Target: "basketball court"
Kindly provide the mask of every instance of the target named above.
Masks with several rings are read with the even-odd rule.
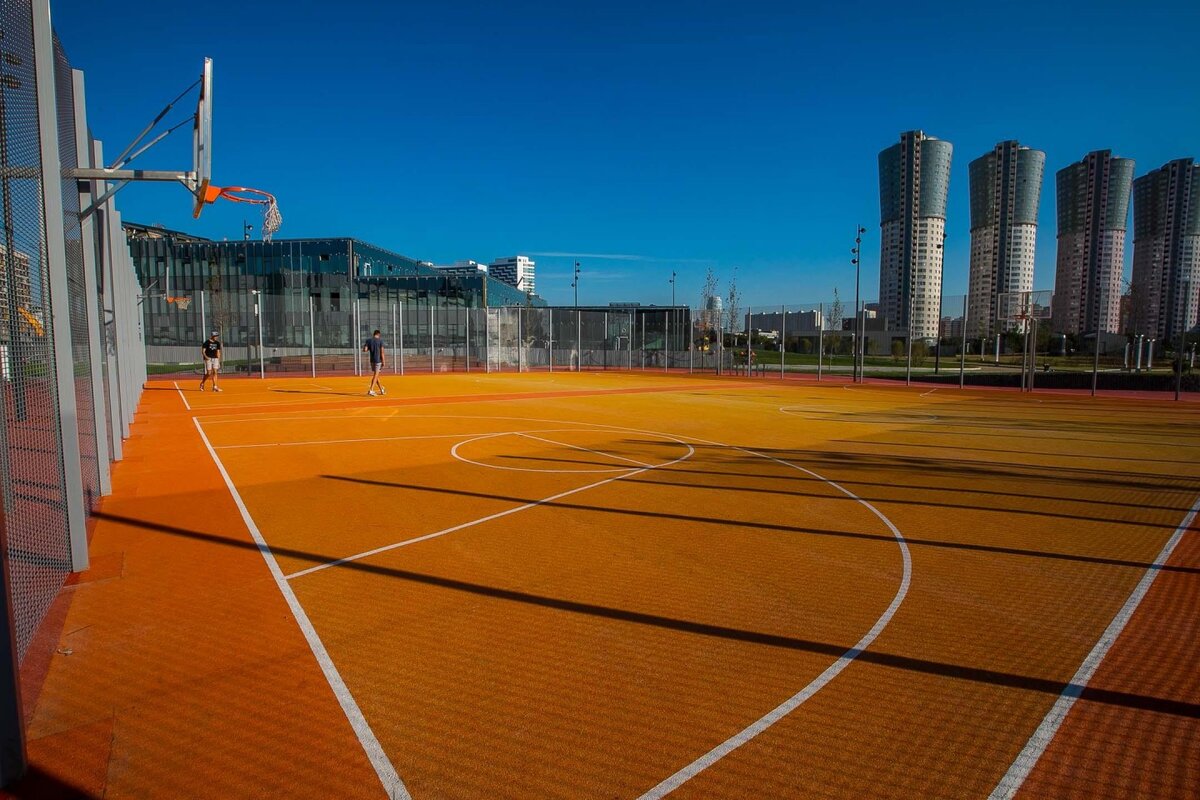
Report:
[[[121,578],[83,579],[63,617],[62,636],[83,625],[123,626],[146,660],[97,670],[85,646],[50,666],[30,731],[35,765],[54,760],[54,730],[85,711],[66,698],[86,688],[94,714],[113,698],[111,751],[89,780],[114,796],[186,785],[193,796],[231,796],[255,786],[296,796],[491,797],[671,797],[1049,796],[1070,788],[1090,796],[1185,796],[1197,783],[1189,757],[1200,734],[1195,619],[1179,601],[1195,594],[1200,555],[1191,526],[1200,491],[1194,404],[1135,406],[1122,400],[636,374],[462,375],[392,378],[386,397],[362,397],[363,379],[228,380],[219,396],[173,380],[152,384],[143,405],[137,472],[105,507],[93,543],[98,566],[121,553]],[[163,757],[165,749],[205,749],[204,764]],[[138,595],[150,590],[174,598],[158,611]]]

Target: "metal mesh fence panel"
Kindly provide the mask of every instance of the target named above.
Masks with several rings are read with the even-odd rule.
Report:
[[[57,392],[54,380],[53,321],[49,312],[48,284],[40,176],[41,166],[31,8],[28,2],[5,2],[0,15],[3,78],[0,82],[0,162],[3,186],[3,337],[3,463],[4,521],[18,651],[23,656],[43,616],[71,568]],[[51,224],[51,235],[60,235],[60,222]]]
[[[60,161],[62,165],[63,231],[66,257],[70,336],[74,368],[73,380],[77,411],[79,445],[85,507],[90,512],[101,498],[92,384],[91,345],[87,304],[87,284],[84,273],[84,255],[77,182],[70,173],[78,164],[75,124],[74,90],[71,65],[56,35],[54,41],[55,69],[55,90],[57,105]]]

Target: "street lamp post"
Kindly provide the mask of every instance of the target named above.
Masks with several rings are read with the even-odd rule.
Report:
[[[863,369],[861,357],[864,350],[863,341],[865,334],[865,316],[860,307],[861,247],[862,236],[866,231],[865,227],[858,225],[856,232],[855,245],[852,249],[853,256],[851,263],[856,266],[855,321],[854,362],[852,372],[852,381],[861,382]]]

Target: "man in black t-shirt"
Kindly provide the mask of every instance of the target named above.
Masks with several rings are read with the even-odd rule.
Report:
[[[384,344],[379,330],[375,330],[372,337],[364,342],[363,351],[370,354],[372,378],[368,391],[368,396],[376,396],[375,388],[378,387],[380,396],[386,394],[386,390],[380,382],[380,377],[384,364]]]
[[[210,337],[202,345],[202,352],[204,368],[204,375],[200,383],[200,391],[204,391],[206,381],[211,378],[214,392],[220,392],[217,376],[219,368],[222,348],[217,331],[212,331]]]

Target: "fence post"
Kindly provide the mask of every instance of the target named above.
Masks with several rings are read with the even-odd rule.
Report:
[[[86,318],[88,336],[91,386],[92,420],[96,453],[98,491],[103,496],[111,494],[110,460],[107,434],[105,434],[105,402],[102,365],[104,356],[100,333],[100,317],[96,257],[96,219],[91,215],[80,219]],[[78,167],[88,167],[92,165],[86,116],[83,72],[72,70],[76,154]],[[89,181],[80,185],[87,188],[79,193],[81,208],[90,205],[94,195],[94,182]]]
[[[1091,393],[1092,398],[1096,396],[1098,379],[1099,355],[1100,330],[1099,325],[1095,334],[1094,351],[1094,359],[1092,376]],[[1139,356],[1140,358],[1140,349]]]
[[[644,312],[641,316],[641,368],[643,372],[645,369],[645,316]]]
[[[72,349],[67,256],[64,235],[63,179],[58,136],[54,49],[48,0],[37,0],[32,4],[33,26],[33,54],[38,128],[40,140],[41,199],[46,245],[46,270],[49,292],[49,311],[52,322],[53,378],[56,385],[68,539],[71,570],[76,572],[88,568],[88,556],[80,440]],[[7,258],[10,272],[15,271],[16,254],[9,252]]]
[[[429,307],[430,354],[430,373],[433,374],[436,369],[435,338],[435,325],[434,306],[436,301],[436,297],[431,297]]]
[[[969,294],[964,296],[963,304],[962,333],[960,355],[960,360],[959,389],[965,388],[965,360],[967,341],[968,319],[968,304]]]
[[[577,326],[577,344],[576,351],[577,355],[576,362],[576,371],[582,372],[582,349],[581,326],[582,313],[577,305],[575,310]]]
[[[361,311],[359,301],[357,297],[352,300],[351,311],[352,320],[351,318],[352,330],[351,345],[353,349],[354,357],[353,369],[356,376],[361,376],[360,351],[359,343],[361,334],[361,324],[359,319]]]
[[[260,379],[265,379],[265,364],[263,348],[263,328],[262,321],[265,310],[265,293],[260,292],[256,297],[256,313],[258,344],[258,351],[260,366]]]
[[[823,337],[824,325],[823,302],[819,306],[819,310],[818,314],[819,318],[818,345],[818,361],[817,380],[819,383],[822,379],[823,369]]]
[[[464,348],[466,372],[470,373],[471,361],[470,330],[470,308],[464,305],[465,323],[465,343]]]
[[[398,357],[400,375],[404,375],[404,348],[403,303],[397,303],[394,307],[398,313],[397,322],[398,339],[399,359]]]
[[[786,359],[786,306],[781,306],[781,327],[779,351],[780,355],[780,372],[781,380],[785,378],[784,363]]]
[[[308,297],[309,302],[310,332],[310,351],[311,369],[312,377],[316,378],[315,340],[316,331],[315,324],[315,302],[310,290]]]
[[[554,335],[553,318],[553,308],[549,308],[549,321],[548,325],[549,329],[547,342],[548,354],[548,371],[552,373],[553,371],[553,339]]]

